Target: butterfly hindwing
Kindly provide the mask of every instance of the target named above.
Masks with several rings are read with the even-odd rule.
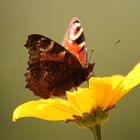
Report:
[[[62,43],[62,45],[72,53],[79,61],[83,67],[84,67],[84,66],[87,61],[87,48],[86,44],[85,37],[83,30],[83,26],[82,28],[81,23],[79,19],[75,17],[71,20],[71,21],[67,29],[64,39]]]

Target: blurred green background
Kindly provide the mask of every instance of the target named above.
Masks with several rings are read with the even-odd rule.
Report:
[[[130,69],[137,63],[140,61],[140,0],[76,0],[58,0],[60,1],[52,0],[23,0],[25,1],[17,0],[0,0],[0,94],[0,140],[46,140],[50,139],[53,140],[91,140],[92,138],[90,133],[85,129],[80,129],[72,123],[66,124],[63,122],[51,122],[33,118],[28,118],[17,120],[14,124],[12,121],[12,113],[16,106],[33,99],[37,99],[40,97],[35,97],[29,90],[24,88],[25,86],[24,72],[26,71],[28,55],[27,50],[23,47],[29,34],[39,33],[49,37],[61,43],[67,27],[72,17],[76,16],[80,18],[84,29],[88,45],[88,50],[94,49],[94,53],[91,61],[96,62],[95,71],[96,76],[104,76],[118,73],[123,74],[127,74]],[[137,87],[121,100],[119,102],[111,114],[110,121],[104,125],[102,130],[103,140],[133,140],[131,139],[140,140],[140,87]],[[117,46],[101,56],[99,54],[104,50],[111,46],[118,39],[122,40]]]

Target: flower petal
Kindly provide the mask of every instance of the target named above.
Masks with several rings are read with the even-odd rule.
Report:
[[[86,88],[82,89],[83,88],[78,88],[78,90],[72,93],[73,92],[67,92],[67,96],[68,100],[73,108],[78,112],[81,114],[80,117],[83,113],[89,113],[91,112],[94,107],[95,109],[95,101],[93,95],[90,90]]]
[[[99,78],[94,77],[90,78],[89,83],[89,87],[91,90],[96,96],[96,106],[104,110],[110,106],[110,103],[114,97],[115,97],[117,93],[118,94],[119,91],[120,93],[120,88],[118,88],[124,78],[123,76],[119,75],[115,75],[111,77],[102,77],[104,78],[97,77]]]
[[[67,91],[66,94],[67,92],[67,97],[69,102],[71,106],[77,113],[78,114],[80,115],[78,116],[82,116],[81,110],[78,104],[77,103],[75,96],[76,96],[76,91],[72,92]]]
[[[110,96],[110,88],[111,90],[110,79],[108,77],[104,78],[101,78],[97,77],[99,78],[92,77],[91,79],[90,77],[89,83],[89,87],[93,93],[93,94],[97,95],[95,96],[96,100],[95,98],[96,102],[96,106],[101,108],[102,110],[105,105],[104,104],[108,98],[106,97]]]
[[[139,84],[140,84],[140,63],[138,63],[127,75],[124,80],[122,84],[120,85],[123,86],[123,89],[125,92],[126,93],[133,88]]]
[[[122,89],[121,84],[125,77],[121,75],[115,75],[113,76],[110,77],[111,82],[110,85],[111,87],[110,92],[106,93],[109,95],[106,97],[106,102],[104,104],[104,109],[102,110],[104,110],[113,106],[113,104],[114,106],[116,102],[113,101],[117,96],[122,94]]]
[[[13,121],[14,121],[19,118],[26,117],[34,117],[47,120],[62,120],[73,119],[73,112],[74,112],[72,108],[71,108],[69,104],[66,100],[58,99],[53,98],[55,99],[41,100],[31,101],[23,104],[17,107],[15,110],[13,114]]]
[[[127,91],[129,91],[133,88],[139,84],[140,84],[140,63],[138,63],[127,75],[123,80],[119,86],[120,90],[120,92],[115,96],[110,104],[114,104],[123,96],[127,93],[129,92]]]
[[[94,77],[90,78],[89,83],[89,87],[91,90],[96,96],[96,101],[97,107],[99,107],[104,110],[112,106],[124,95],[130,90],[136,86],[136,85],[140,84],[140,63],[139,63],[130,71],[126,77],[121,75],[115,75],[111,77],[97,78]]]

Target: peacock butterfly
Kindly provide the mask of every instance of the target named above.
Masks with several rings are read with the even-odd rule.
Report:
[[[38,34],[33,34],[28,36],[28,39],[25,45],[25,46],[28,50],[29,54],[28,69],[27,67],[28,72],[25,75],[26,83],[27,81],[26,88],[28,88],[35,93],[34,94],[46,99],[52,96],[63,96],[65,95],[67,90],[69,90],[74,87],[75,88],[81,84],[83,82],[87,80],[90,74],[93,70],[94,64],[89,63],[87,59],[87,48],[83,31],[83,29],[81,26],[80,20],[77,18],[73,18],[71,21],[66,33],[63,41],[61,45],[49,38]]]

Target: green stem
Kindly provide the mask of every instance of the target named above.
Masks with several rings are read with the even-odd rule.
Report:
[[[93,127],[89,127],[89,128],[91,131],[94,138],[94,140],[101,140],[101,126],[99,125],[97,125]]]

